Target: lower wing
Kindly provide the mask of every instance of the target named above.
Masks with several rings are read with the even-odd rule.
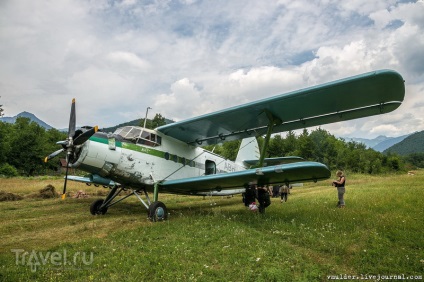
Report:
[[[202,194],[209,191],[215,191],[219,192],[223,190],[227,190],[244,187],[250,183],[254,183],[260,185],[286,183],[315,181],[327,179],[331,176],[330,170],[323,164],[316,162],[306,162],[301,162],[251,169],[235,172],[210,175],[188,178],[172,180],[167,180],[159,183],[159,191],[163,192],[179,194]]]
[[[101,185],[110,187],[113,186],[118,183],[115,182],[109,179],[104,178],[97,175],[91,175],[83,177],[69,175],[67,178],[68,180],[85,183],[88,185],[92,184],[97,185]]]

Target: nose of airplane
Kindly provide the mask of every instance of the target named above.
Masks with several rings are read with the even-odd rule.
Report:
[[[94,134],[98,131],[98,126],[90,127],[92,126],[85,126],[80,129],[76,130],[76,120],[75,97],[72,101],[68,131],[68,136],[66,140],[56,142],[63,148],[54,152],[45,158],[44,161],[47,162],[61,153],[66,151],[66,159],[67,163],[65,180],[62,198],[63,199],[65,198],[67,179],[68,174],[69,164],[76,159],[76,151],[77,147],[83,144]]]

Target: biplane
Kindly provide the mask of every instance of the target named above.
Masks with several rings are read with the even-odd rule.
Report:
[[[344,79],[271,97],[158,127],[153,130],[136,126],[126,126],[119,128],[113,133],[100,132],[97,127],[86,126],[76,130],[75,98],[72,102],[67,140],[56,142],[63,147],[45,158],[46,162],[61,153],[66,152],[67,167],[62,198],[66,195],[67,179],[86,183],[106,186],[110,188],[109,194],[103,199],[98,199],[91,204],[90,211],[93,215],[105,214],[110,207],[131,196],[136,196],[147,210],[148,216],[152,221],[166,220],[168,214],[166,205],[158,199],[159,193],[168,193],[190,195],[228,195],[242,193],[250,182],[260,185],[307,182],[328,179],[331,174],[327,166],[318,162],[308,161],[295,157],[265,158],[270,136],[276,133],[388,113],[398,108],[404,99],[405,91],[404,81],[401,75],[392,70],[379,70]],[[242,139],[236,160],[232,161],[206,150],[201,146]],[[88,173],[85,177],[68,176],[68,167],[77,168]],[[264,143],[260,151],[256,138],[264,135]],[[131,191],[122,197],[116,198],[124,190]],[[153,192],[153,200],[148,196]]]

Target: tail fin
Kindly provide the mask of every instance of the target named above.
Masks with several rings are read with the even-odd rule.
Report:
[[[259,160],[260,156],[260,152],[259,148],[258,143],[255,137],[249,137],[251,138],[246,138],[242,140],[237,156],[235,163],[241,166],[245,167],[247,165],[242,161],[249,160]]]

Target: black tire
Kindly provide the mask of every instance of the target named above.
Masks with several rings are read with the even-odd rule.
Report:
[[[103,199],[98,199],[91,204],[90,209],[90,213],[93,215],[102,215],[106,214],[107,210],[107,208],[104,208],[100,209],[100,208],[104,201]]]
[[[149,208],[149,219],[154,222],[166,220],[168,216],[167,209],[164,203],[160,202],[161,201],[156,201],[151,204]]]

